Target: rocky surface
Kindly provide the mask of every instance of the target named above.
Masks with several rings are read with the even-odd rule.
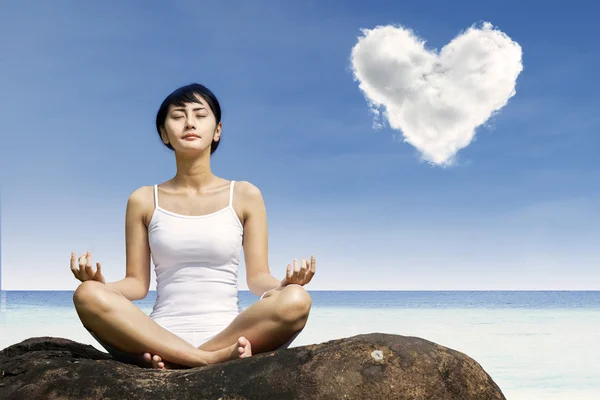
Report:
[[[464,354],[420,338],[388,334],[372,333],[311,345],[276,351],[205,367],[180,370],[156,370],[120,363],[91,346],[59,338],[32,338],[9,347],[0,352],[0,400],[62,399],[209,399],[213,400],[322,399],[390,399],[471,400],[505,399],[500,389],[478,363]]]

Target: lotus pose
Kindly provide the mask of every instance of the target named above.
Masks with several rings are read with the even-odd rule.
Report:
[[[309,259],[293,260],[287,267],[285,277],[280,281],[272,275],[268,264],[267,220],[265,206],[260,190],[247,181],[230,181],[212,174],[209,159],[220,143],[222,129],[220,105],[213,93],[203,85],[192,84],[177,89],[164,100],[157,113],[156,127],[162,143],[174,152],[177,170],[173,178],[157,185],[140,187],[129,196],[126,209],[126,271],[124,279],[114,282],[105,282],[100,262],[94,269],[90,252],[81,255],[71,254],[70,267],[75,277],[82,282],[75,291],[73,299],[77,313],[84,326],[113,357],[124,362],[155,368],[187,368],[212,364],[287,347],[306,325],[312,302],[304,286],[314,277],[316,264],[314,256]],[[247,286],[260,299],[242,311],[239,305],[237,285],[238,269],[242,247],[244,252]],[[151,260],[155,267],[157,296],[151,313],[148,315],[131,302],[146,297],[150,286]]]

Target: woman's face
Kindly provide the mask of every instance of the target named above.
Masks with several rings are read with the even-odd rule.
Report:
[[[220,136],[221,128],[221,122],[217,126],[215,117],[209,106],[203,98],[197,95],[198,103],[186,103],[184,107],[171,105],[164,124],[164,129],[161,134],[164,143],[169,143],[177,152],[201,152],[210,147],[213,140],[218,141]]]

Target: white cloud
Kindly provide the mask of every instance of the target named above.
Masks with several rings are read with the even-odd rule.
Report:
[[[374,115],[374,127],[380,127],[383,116],[391,128],[402,132],[405,140],[419,150],[425,160],[435,164],[449,165],[453,163],[455,154],[461,149],[467,147],[473,139],[476,128],[482,125],[496,112],[502,108],[515,93],[516,80],[522,69],[522,51],[521,46],[487,22],[481,28],[471,27],[456,37],[438,53],[425,48],[425,41],[417,37],[411,30],[398,26],[379,26],[373,29],[362,29],[363,35],[352,49],[351,60],[354,76],[365,96]]]

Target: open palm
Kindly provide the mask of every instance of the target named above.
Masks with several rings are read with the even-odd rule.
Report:
[[[293,260],[293,264],[288,264],[286,271],[286,276],[282,282],[282,286],[285,286],[291,284],[305,285],[311,281],[316,271],[316,261],[314,255],[310,258],[310,262],[303,257],[299,266],[297,258]]]
[[[76,278],[82,282],[89,280],[99,281],[97,282],[106,283],[102,273],[101,269],[101,265],[98,261],[97,265],[97,269],[95,272],[92,266],[92,258],[91,251],[89,251],[78,258],[80,259],[77,260],[75,252],[71,253],[70,268],[73,274]]]

